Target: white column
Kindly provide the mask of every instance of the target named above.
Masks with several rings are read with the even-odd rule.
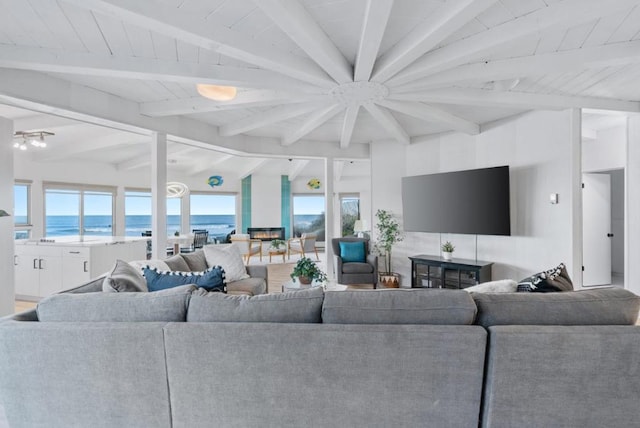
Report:
[[[333,271],[333,252],[331,244],[331,241],[334,236],[334,159],[330,157],[325,159],[325,251],[327,267],[326,268],[327,274],[330,279],[335,278],[335,274]]]
[[[582,115],[581,109],[571,109],[570,114],[570,148],[571,158],[570,162],[571,172],[571,196],[572,228],[571,232],[572,240],[572,251],[571,276],[573,279],[575,289],[582,287],[583,244],[582,201]]]
[[[117,191],[115,199],[115,225],[114,236],[125,236],[126,227],[125,220],[126,222],[125,207],[125,191],[124,186],[121,185],[117,187]]]
[[[190,203],[190,194],[188,191],[181,199],[181,233],[186,234],[191,232],[190,221],[190,210],[191,212]]]
[[[627,164],[625,170],[625,228],[626,232],[625,239],[625,288],[637,294],[640,294],[640,265],[637,263],[640,258],[640,115],[636,114],[629,117],[627,128]]]
[[[0,271],[2,275],[2,281],[0,281],[0,316],[14,314],[15,302],[14,256],[15,252],[14,241],[14,157],[12,144],[13,134],[13,121],[0,117],[0,209],[4,210],[12,216],[8,217],[0,217]]]
[[[151,175],[152,211],[152,259],[165,259],[167,243],[166,220],[167,215],[166,198],[167,168],[167,138],[166,134],[160,133],[153,133],[151,143]]]

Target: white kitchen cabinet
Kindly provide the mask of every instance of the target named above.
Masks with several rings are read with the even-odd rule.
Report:
[[[78,286],[109,271],[118,259],[126,261],[146,259],[146,242],[142,240],[123,240],[119,241],[114,238],[104,238],[90,241],[57,243],[53,242],[16,242],[16,251],[14,260],[16,284],[15,294],[19,297],[25,299],[37,299],[60,291]]]

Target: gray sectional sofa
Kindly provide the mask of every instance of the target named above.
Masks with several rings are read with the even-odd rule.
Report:
[[[48,297],[34,310],[0,320],[0,398],[10,427],[419,427],[635,427],[640,419],[640,326],[634,326],[640,306],[640,298],[625,290],[613,289],[546,294],[525,293],[473,294],[458,290],[387,290],[324,292],[321,288],[252,297],[207,293],[190,285],[153,293],[94,293],[91,284],[71,292]]]

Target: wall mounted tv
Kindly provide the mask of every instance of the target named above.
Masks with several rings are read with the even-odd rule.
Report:
[[[410,232],[425,232],[488,235],[510,235],[510,191],[508,166],[497,167],[424,175],[402,177],[402,190],[404,230]]]

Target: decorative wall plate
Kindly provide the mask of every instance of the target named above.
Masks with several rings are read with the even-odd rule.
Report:
[[[207,181],[210,186],[213,187],[222,185],[224,181],[223,180],[222,176],[216,175],[212,176],[210,176]]]
[[[320,188],[320,180],[316,178],[313,178],[308,181],[307,186],[309,189],[316,190]]]

